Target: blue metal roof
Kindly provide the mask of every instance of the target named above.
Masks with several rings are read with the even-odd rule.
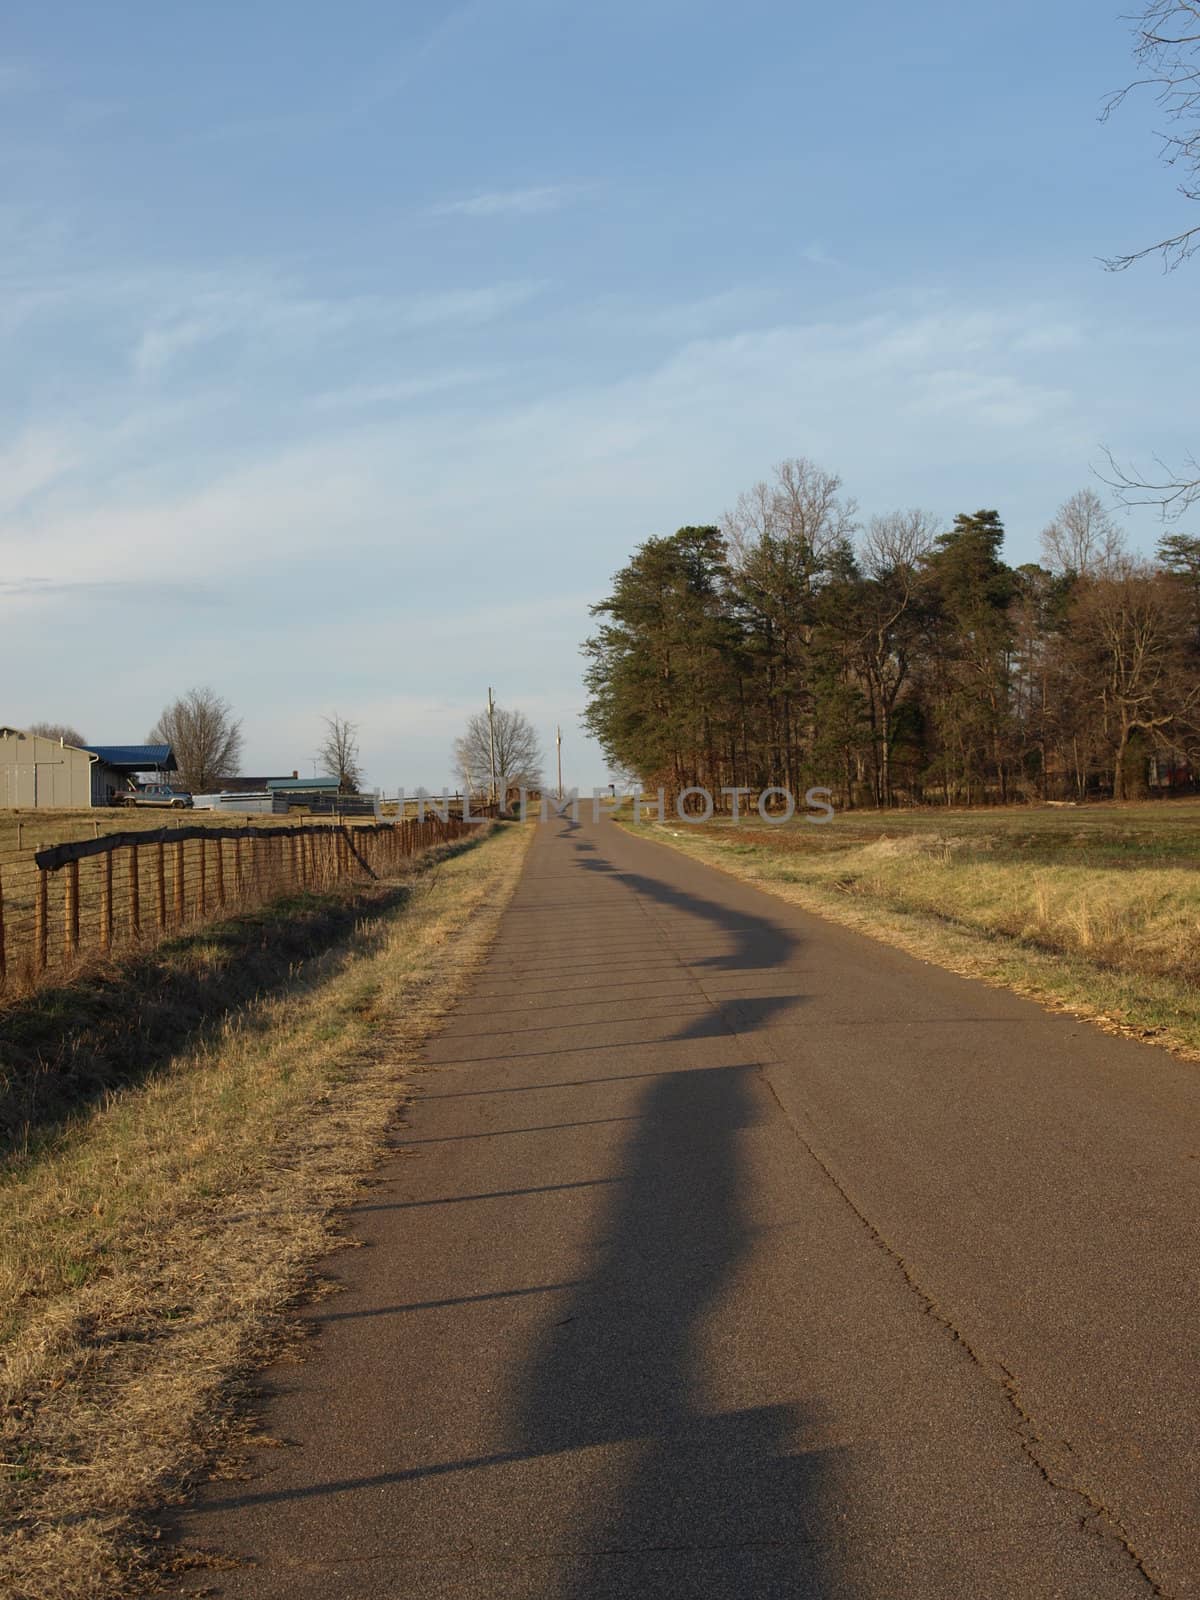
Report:
[[[105,764],[115,769],[128,769],[132,771],[172,771],[175,766],[175,759],[169,745],[165,744],[150,745],[132,745],[88,746],[84,748]]]

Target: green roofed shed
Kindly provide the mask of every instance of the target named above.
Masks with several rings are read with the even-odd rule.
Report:
[[[269,778],[266,783],[267,792],[337,794],[339,787],[338,777],[326,776],[318,776],[309,778]]]

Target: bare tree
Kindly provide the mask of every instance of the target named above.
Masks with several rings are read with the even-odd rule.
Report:
[[[467,793],[476,794],[488,792],[491,781],[491,735],[494,734],[495,774],[498,793],[502,803],[510,787],[536,788],[542,784],[542,753],[536,731],[527,717],[519,710],[509,710],[497,705],[494,710],[491,731],[486,710],[470,717],[463,735],[454,741],[453,761]]]
[[[1163,162],[1183,174],[1178,191],[1188,201],[1200,200],[1200,0],[1145,0],[1141,10],[1134,18],[1134,58],[1139,75],[1108,97],[1102,113],[1103,121],[1135,91],[1150,91],[1168,126],[1178,130],[1161,133]],[[1110,270],[1122,270],[1153,253],[1161,256],[1165,270],[1172,270],[1200,248],[1200,223],[1153,243],[1105,261]]]
[[[1114,799],[1129,798],[1132,785],[1126,759],[1136,734],[1160,746],[1194,728],[1200,705],[1200,682],[1188,652],[1188,632],[1182,594],[1161,571],[1142,561],[1127,558],[1106,577],[1085,581],[1074,598],[1071,617],[1074,672],[1086,697],[1099,698],[1105,735],[1112,754]]]
[[[734,510],[723,517],[721,527],[730,547],[734,570],[745,569],[764,547],[771,548],[787,576],[799,575],[805,584],[824,566],[856,528],[856,502],[841,496],[842,480],[806,458],[789,458],[775,465],[771,482],[760,482],[740,496]]]
[[[236,775],[239,770],[242,751],[241,721],[235,718],[228,702],[209,687],[193,688],[166,707],[148,737],[149,741],[168,744],[174,753],[176,778],[193,793],[206,793],[217,789],[226,778]]]
[[[316,758],[329,775],[337,777],[340,794],[355,794],[359,792],[363,777],[358,742],[358,725],[336,713],[324,719],[326,733],[316,753]]]
[[[907,575],[913,574],[932,548],[940,525],[936,515],[917,509],[911,509],[873,517],[862,539],[862,564],[867,576],[878,581],[898,571]]]
[[[1132,93],[1149,91],[1164,120],[1167,131],[1161,132],[1161,160],[1182,175],[1177,189],[1186,201],[1200,200],[1200,0],[1142,0],[1141,9],[1133,16],[1136,77],[1108,97],[1101,115],[1105,121]],[[1192,454],[1176,467],[1156,458],[1150,468],[1120,465],[1106,448],[1108,474],[1099,474],[1125,505],[1158,505],[1165,520],[1174,519],[1200,499],[1200,464]],[[1120,271],[1149,256],[1159,255],[1165,271],[1172,271],[1200,249],[1200,223],[1105,261],[1109,270]]]
[[[41,721],[29,725],[25,731],[31,734],[61,742],[69,746],[85,747],[87,742],[84,735],[71,725],[51,722]]]
[[[1182,174],[1179,192],[1185,200],[1200,200],[1200,0],[1142,0],[1141,10],[1133,16],[1133,58],[1139,74],[1105,101],[1100,120],[1106,120],[1132,94],[1147,90],[1165,119],[1166,131],[1160,132],[1162,161]],[[1191,453],[1180,466],[1170,466],[1156,457],[1151,467],[1124,466],[1105,450],[1109,472],[1098,474],[1125,506],[1156,506],[1167,520],[1179,516],[1200,499],[1200,462]],[[1147,256],[1161,256],[1165,272],[1171,272],[1200,248],[1200,222],[1158,241],[1104,261],[1109,272],[1121,272]]]
[[[767,663],[767,743],[779,781],[793,787],[799,786],[802,747],[810,724],[811,645],[816,623],[817,598],[823,583],[848,550],[856,523],[856,505],[842,494],[841,479],[803,456],[778,462],[769,481],[755,484],[722,519],[721,529],[728,546],[731,580]]]
[[[1084,488],[1074,494],[1060,506],[1053,521],[1042,531],[1041,544],[1044,564],[1055,574],[1097,576],[1113,571],[1126,553],[1124,537],[1094,490]]]
[[[862,541],[862,565],[868,581],[863,588],[857,621],[858,635],[856,654],[867,692],[878,755],[878,800],[887,807],[892,801],[891,755],[895,736],[894,724],[897,701],[909,678],[921,630],[918,601],[922,562],[933,548],[939,522],[933,515],[919,510],[907,510],[873,518]]]

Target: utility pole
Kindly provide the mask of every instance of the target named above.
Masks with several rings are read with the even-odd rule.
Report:
[[[488,692],[489,757],[490,761],[490,802],[495,805],[497,798],[494,722],[495,703],[492,689],[489,685]]]
[[[557,767],[557,799],[561,804],[563,797],[562,766],[562,742],[561,727],[556,725]]]

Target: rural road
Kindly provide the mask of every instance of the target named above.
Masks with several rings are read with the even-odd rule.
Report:
[[[265,1428],[295,1447],[257,1452],[247,1481],[211,1483],[173,1530],[187,1544],[253,1558],[255,1567],[197,1573],[189,1583],[229,1599],[592,1600],[618,1596],[768,1600],[962,1600],[1200,1596],[1200,1376],[1197,1287],[1200,1070],[844,931],[607,822],[541,825],[491,958],[437,1040],[394,1152],[350,1220],[365,1248],[333,1260],[344,1291],[304,1314],[319,1330],[302,1362],[273,1368]]]

